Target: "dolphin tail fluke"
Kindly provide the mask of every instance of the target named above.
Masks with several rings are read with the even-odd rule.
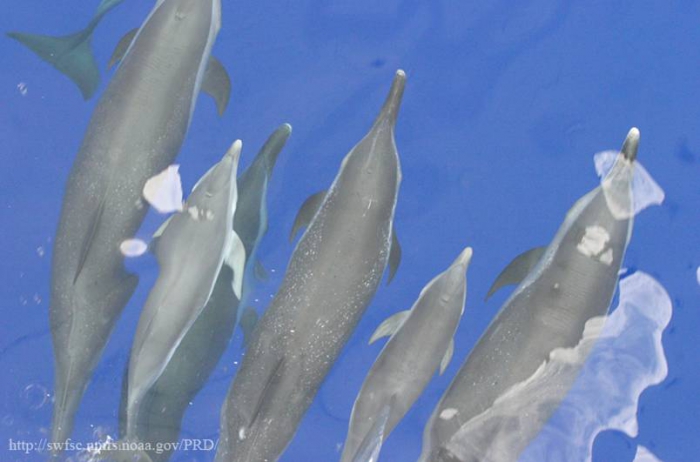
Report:
[[[42,59],[67,76],[78,86],[85,100],[89,100],[96,91],[100,78],[100,73],[91,50],[90,43],[91,32],[86,34],[84,30],[75,34],[60,37],[12,32],[6,34],[29,48]]]

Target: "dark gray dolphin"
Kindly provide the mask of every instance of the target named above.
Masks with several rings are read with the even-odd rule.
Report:
[[[237,141],[218,164],[213,167],[202,177],[193,190],[183,210],[170,219],[155,244],[155,252],[160,268],[158,278],[147,299],[138,324],[129,360],[126,440],[136,441],[141,402],[164,371],[178,347],[209,301],[223,266],[228,266],[233,274],[232,289],[236,297],[240,297],[245,261],[245,252],[242,242],[233,229],[233,220],[237,199],[236,173],[242,142]]]
[[[276,461],[295,434],[297,427],[325,377],[375,294],[390,257],[394,213],[401,176],[399,160],[394,141],[394,128],[405,84],[405,73],[398,71],[389,95],[371,130],[344,158],[339,172],[294,251],[280,288],[255,330],[243,361],[222,408],[220,440],[216,461]]]
[[[493,283],[495,288],[514,282],[519,284],[475,346],[435,409],[425,430],[421,461],[478,461],[481,448],[474,446],[474,454],[466,459],[455,456],[448,448],[451,439],[465,423],[487,411],[497,399],[510,389],[531,377],[555,349],[575,347],[581,339],[586,321],[606,314],[614,293],[620,268],[632,231],[634,211],[631,185],[640,132],[634,127],[629,132],[614,166],[598,187],[579,199],[569,212],[552,242],[546,248],[527,252],[514,260]]]
[[[137,284],[137,277],[125,271],[119,246],[124,240],[133,237],[148,210],[141,197],[143,187],[148,178],[165,169],[175,158],[187,131],[196,99],[200,89],[212,46],[220,26],[220,0],[160,0],[143,24],[96,108],[67,183],[53,255],[50,319],[56,365],[55,404],[51,440],[62,443],[71,433],[75,414],[84,391],[115,323]]]
[[[168,460],[179,437],[182,419],[187,408],[209,378],[229,343],[234,329],[239,311],[239,301],[233,290],[234,271],[229,265],[223,265],[206,306],[181,341],[164,370],[143,399],[139,408],[139,421],[134,433],[136,440],[167,448],[162,451],[146,451],[153,462],[160,462]],[[250,283],[247,279],[253,277],[248,269],[266,229],[266,190],[271,172],[278,155],[291,133],[291,126],[284,124],[270,136],[250,166],[237,178],[238,198],[233,220],[233,228],[240,238],[246,251],[246,268],[243,278],[243,298]],[[123,384],[120,408],[120,438],[126,438],[126,415],[128,388],[128,364]]]
[[[431,280],[423,289],[411,309],[397,313],[382,323],[371,338],[370,343],[383,336],[391,336],[370,370],[355,401],[352,411],[348,433],[341,458],[342,462],[369,462],[361,454],[364,441],[375,441],[379,446],[386,439],[422,393],[437,369],[442,373],[449,363],[453,352],[453,337],[464,309],[466,297],[466,271],[472,255],[472,248],[466,247],[448,269]],[[388,405],[390,412],[380,438],[375,438],[373,428],[381,419],[382,411]],[[377,447],[370,457],[375,461],[381,447]]]

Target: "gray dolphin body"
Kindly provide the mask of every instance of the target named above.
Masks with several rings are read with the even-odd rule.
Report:
[[[394,213],[401,176],[399,160],[394,141],[394,128],[405,83],[405,74],[399,70],[383,108],[370,131],[345,157],[339,172],[294,251],[280,288],[255,330],[243,361],[222,408],[220,441],[216,461],[275,461],[285,450],[322,382],[375,294],[390,257]]]
[[[53,255],[50,319],[56,365],[55,404],[51,440],[62,443],[71,433],[75,414],[82,396],[114,325],[137,285],[138,277],[125,271],[119,245],[125,240],[134,236],[147,211],[140,196],[146,180],[168,166],[176,156],[186,133],[214,40],[218,32],[220,20],[220,0],[160,0],[147,18],[96,108],[68,180]]]
[[[371,453],[374,461],[378,455],[379,448],[369,451],[361,449],[370,442],[379,446],[389,435],[422,393],[437,369],[442,373],[449,362],[453,351],[453,337],[464,309],[466,297],[466,271],[472,255],[472,248],[466,248],[446,271],[442,272],[425,286],[411,309],[397,313],[382,323],[369,342],[386,335],[392,335],[370,370],[354,403],[348,433],[341,458],[341,462],[369,462],[362,453]],[[373,430],[377,424],[384,427],[378,440]],[[389,415],[383,423],[382,410],[388,407]]]
[[[450,448],[452,439],[461,427],[486,411],[508,390],[531,377],[555,349],[575,347],[581,339],[586,322],[592,318],[606,314],[614,293],[621,264],[631,235],[633,223],[631,182],[640,133],[634,127],[628,134],[614,167],[598,187],[581,198],[572,208],[550,245],[540,251],[529,251],[514,260],[498,278],[494,287],[513,282],[521,282],[479,340],[436,407],[425,430],[421,461],[462,462],[482,461],[485,448],[480,445],[489,445],[494,434],[479,442],[460,442],[469,449],[458,457]],[[543,424],[539,419],[531,424],[538,427]],[[527,429],[536,435],[540,427]]]
[[[169,221],[155,244],[155,252],[160,268],[158,279],[150,292],[138,323],[129,361],[126,440],[136,441],[141,403],[165,369],[182,341],[209,301],[224,265],[233,273],[232,288],[235,296],[240,297],[245,260],[243,244],[233,229],[233,220],[237,199],[236,174],[241,145],[238,140],[220,162],[213,167],[202,177],[193,190],[183,211],[176,214]]]
[[[153,462],[161,462],[169,459],[174,446],[178,439],[183,416],[191,402],[204,385],[219,361],[231,339],[239,310],[239,301],[233,290],[234,270],[223,264],[208,302],[177,348],[162,373],[142,400],[139,410],[139,421],[133,435],[138,441],[151,443],[154,448],[160,443],[164,451],[148,450],[148,455]],[[278,155],[291,133],[291,127],[285,123],[271,135],[250,166],[237,178],[238,198],[233,220],[233,228],[240,238],[245,249],[246,261],[246,270],[243,277],[243,295],[250,283],[246,280],[252,275],[248,268],[266,229],[266,190],[270,176]],[[126,438],[126,429],[128,393],[128,364],[122,391],[120,410],[120,438]]]

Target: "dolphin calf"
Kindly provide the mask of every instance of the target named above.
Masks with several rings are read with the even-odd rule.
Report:
[[[239,311],[239,301],[233,290],[234,270],[223,264],[207,304],[185,335],[161,374],[141,401],[139,408],[139,419],[132,437],[141,442],[151,443],[154,449],[160,443],[162,451],[152,450],[146,452],[153,462],[162,462],[168,460],[179,437],[182,419],[191,402],[207,381],[229,343],[234,329]],[[251,165],[237,178],[238,198],[233,219],[233,229],[242,241],[246,257],[246,269],[243,276],[241,296],[245,298],[246,288],[252,284],[246,279],[253,277],[248,269],[266,229],[266,190],[272,169],[291,132],[291,125],[283,124],[269,137]],[[123,384],[120,408],[120,438],[126,438],[128,391],[128,364]]]
[[[295,248],[280,288],[253,333],[249,346],[222,408],[220,440],[216,461],[275,461],[283,453],[326,375],[375,294],[389,260],[392,248],[393,220],[401,174],[394,138],[394,129],[405,84],[405,73],[398,70],[384,106],[368,134],[347,154],[333,183],[322,200],[305,203],[319,206],[312,214],[303,208],[299,215],[312,216],[311,222]]]
[[[370,343],[384,336],[391,336],[370,370],[355,401],[352,411],[348,433],[340,462],[368,462],[357,458],[365,441],[373,440],[380,446],[408,411],[427,385],[437,369],[442,373],[449,363],[453,352],[453,337],[464,309],[466,297],[466,271],[472,255],[472,248],[466,247],[450,267],[430,281],[423,289],[411,309],[397,313],[382,323],[371,338]],[[382,412],[388,406],[389,412],[380,438],[376,438],[373,429],[381,419]],[[379,452],[379,446],[370,456],[375,460]]]
[[[225,264],[233,274],[232,289],[236,297],[240,297],[245,260],[244,246],[233,229],[233,220],[237,199],[236,173],[242,142],[236,141],[221,161],[209,170],[199,181],[193,190],[183,211],[176,214],[169,220],[155,244],[155,252],[160,269],[158,278],[147,299],[138,324],[129,360],[126,440],[135,440],[141,402],[163,372],[183,339],[204,309],[212,294],[222,268]]]
[[[548,359],[554,349],[575,347],[581,339],[586,321],[606,314],[614,294],[619,272],[632,231],[634,211],[634,200],[631,187],[639,140],[639,131],[634,127],[629,132],[612,169],[603,179],[600,185],[577,201],[569,212],[553,240],[547,247],[529,251],[516,258],[498,277],[490,293],[506,284],[519,283],[471,352],[435,409],[424,432],[421,461],[464,462],[479,461],[482,449],[472,441],[473,455],[467,458],[456,456],[449,448],[451,440],[462,426],[484,413],[507,391],[530,378]]]
[[[134,236],[147,211],[141,195],[146,180],[166,168],[176,156],[187,131],[213,43],[220,27],[220,0],[159,0],[139,30],[96,108],[67,183],[53,254],[50,317],[56,365],[55,401],[51,441],[62,442],[72,433],[74,417],[85,389],[114,325],[137,285],[138,277],[125,271],[119,244]]]

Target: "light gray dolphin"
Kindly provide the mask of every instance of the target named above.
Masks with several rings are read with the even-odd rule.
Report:
[[[472,248],[466,247],[448,269],[431,280],[423,289],[411,309],[393,315],[381,324],[371,338],[370,343],[384,336],[391,336],[370,370],[355,401],[352,411],[348,433],[341,458],[341,462],[367,462],[367,458],[359,459],[363,442],[373,440],[379,445],[369,456],[376,461],[381,444],[390,434],[421,394],[438,368],[441,374],[448,365],[454,351],[453,338],[463,312],[466,298],[466,271],[472,255]],[[375,437],[373,429],[387,406],[390,412],[379,439]]]
[[[233,229],[233,220],[237,199],[236,173],[242,142],[236,141],[221,161],[209,170],[198,182],[187,201],[183,211],[176,214],[169,220],[155,244],[155,252],[160,268],[158,278],[146,301],[137,328],[129,359],[126,440],[137,441],[139,415],[141,402],[164,371],[183,339],[202,312],[209,301],[223,266],[227,266],[233,274],[232,289],[236,297],[240,298],[245,261],[245,251],[242,242]]]
[[[581,339],[586,321],[606,314],[614,294],[620,268],[631,235],[634,215],[631,182],[639,141],[639,131],[633,127],[627,136],[613,168],[597,187],[575,203],[549,246],[527,252],[518,257],[499,275],[490,293],[504,284],[519,283],[518,287],[505,303],[471,352],[435,409],[425,430],[421,461],[464,462],[479,461],[481,448],[474,446],[474,454],[466,459],[455,456],[448,448],[451,439],[465,423],[487,411],[497,399],[510,389],[531,377],[555,349],[575,347]]]
[[[204,385],[219,361],[230,341],[239,311],[239,301],[233,290],[234,271],[229,265],[223,265],[206,306],[183,338],[164,370],[143,399],[139,408],[139,420],[134,436],[138,441],[151,443],[154,448],[159,444],[167,449],[146,451],[153,462],[162,462],[168,460],[179,437],[182,419],[191,402]],[[238,198],[233,220],[233,228],[240,238],[246,251],[246,269],[243,276],[242,297],[251,284],[247,279],[253,276],[248,269],[266,229],[266,190],[271,172],[278,155],[291,133],[291,126],[284,124],[270,136],[250,166],[237,178]],[[120,410],[120,438],[126,438],[126,411],[128,399],[128,364],[123,383]]]
[[[125,270],[119,244],[134,236],[147,210],[141,195],[146,180],[166,168],[175,159],[187,131],[215,38],[220,26],[220,0],[159,0],[140,29],[96,108],[67,183],[53,255],[50,319],[56,364],[55,405],[51,440],[62,443],[71,433],[75,414],[86,386],[117,320],[136,287],[138,278]]]
[[[322,382],[375,294],[390,257],[394,214],[401,175],[399,160],[394,141],[394,128],[405,84],[405,73],[398,71],[385,104],[370,131],[346,156],[332,185],[321,201],[308,227],[295,248],[280,288],[254,331],[248,348],[222,409],[220,439],[216,461],[276,461],[286,448]]]

